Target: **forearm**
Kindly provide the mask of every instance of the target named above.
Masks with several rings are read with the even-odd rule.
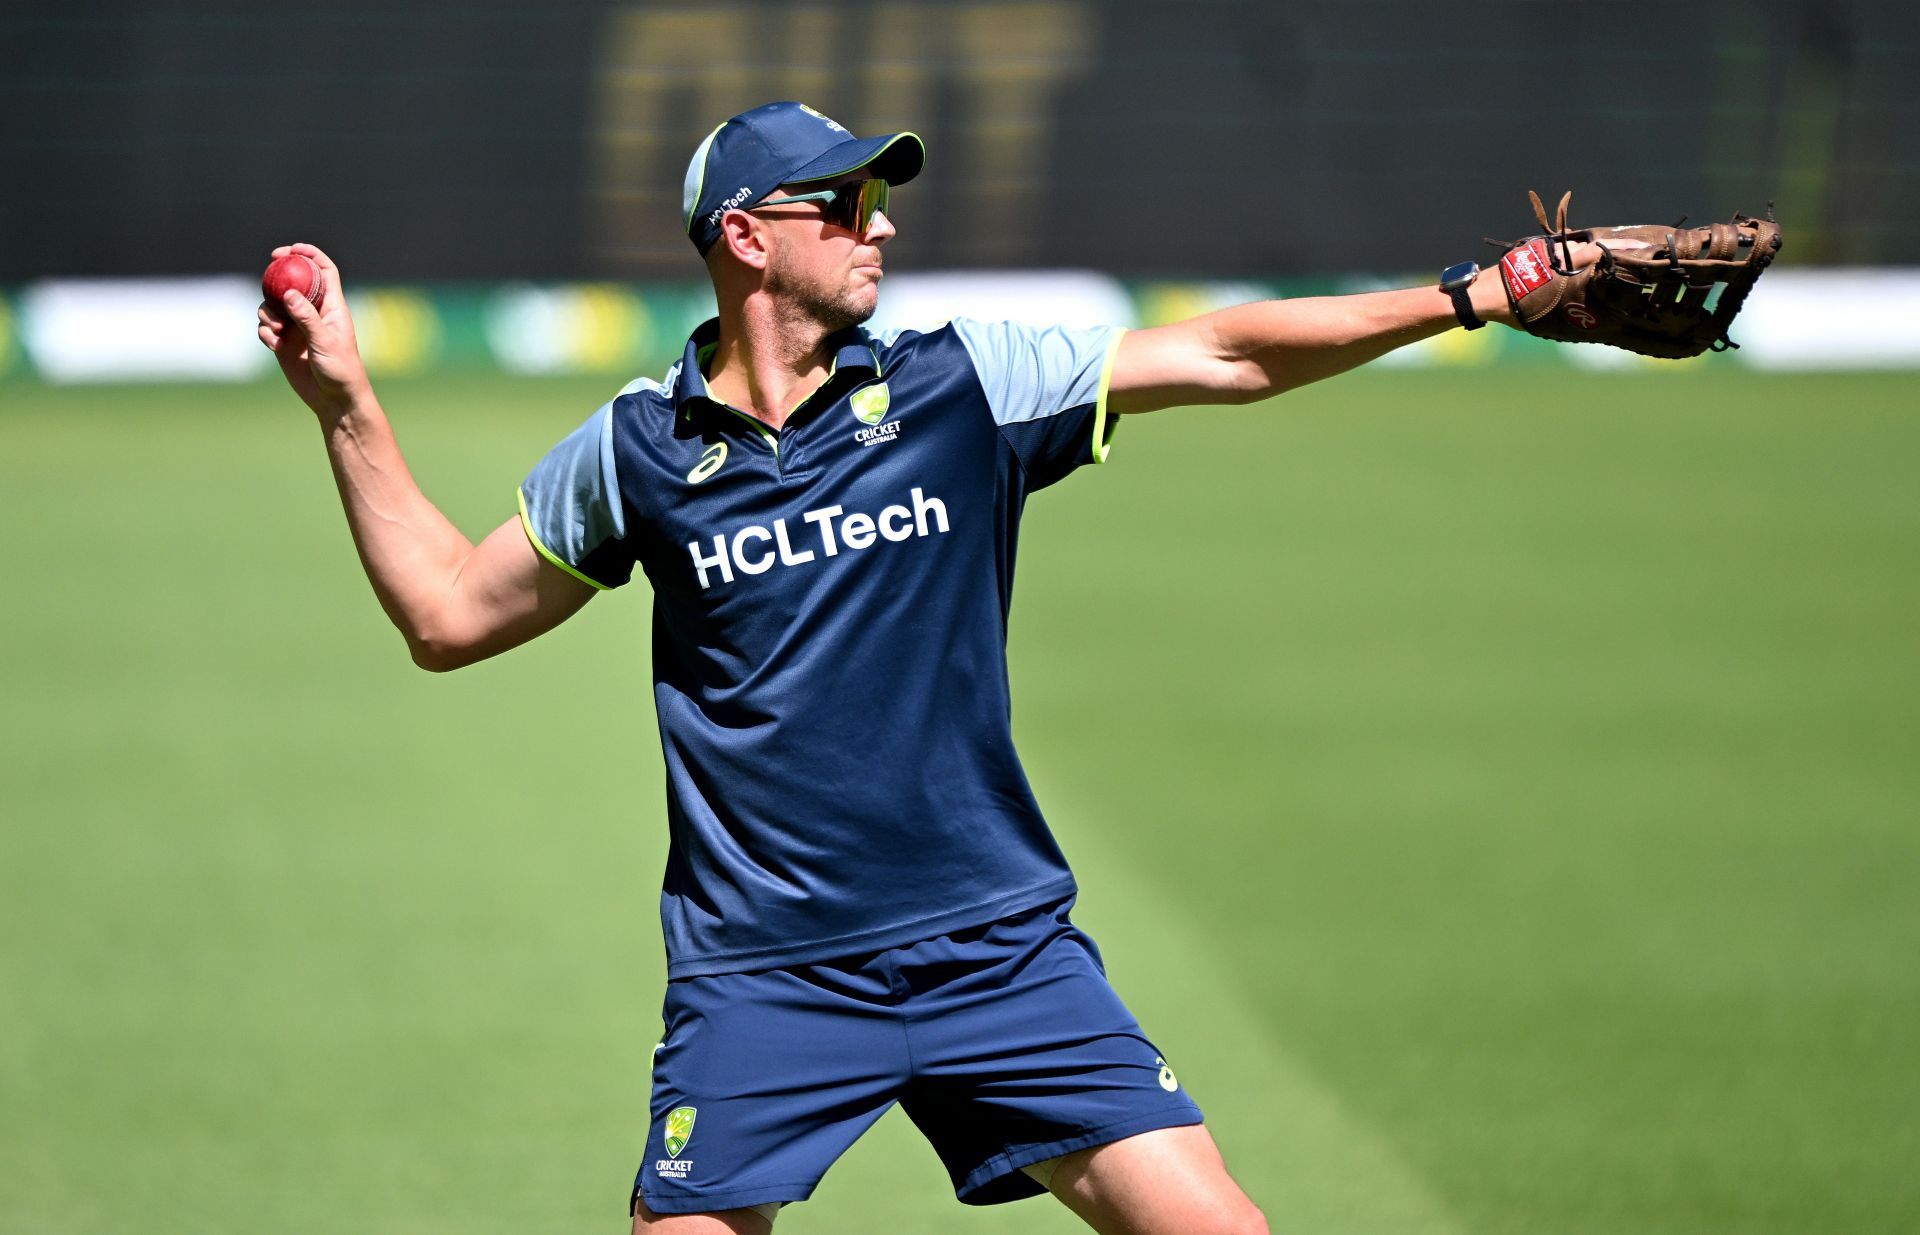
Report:
[[[462,566],[475,549],[472,543],[424,495],[412,477],[383,410],[369,390],[354,397],[340,412],[319,417],[327,452],[352,537],[367,576],[385,612],[406,639],[417,661],[423,649],[445,641],[447,616]]]
[[[1451,298],[1435,286],[1373,293],[1259,302],[1233,307],[1167,326],[1132,332],[1123,339],[1110,386],[1111,410],[1129,414],[1170,407],[1255,402],[1357,367],[1394,349],[1460,326]],[[1513,323],[1498,272],[1484,272],[1468,291],[1477,316],[1484,322]]]
[[[1435,287],[1263,302],[1226,309],[1210,319],[1218,355],[1236,365],[1249,400],[1261,399],[1353,369],[1398,348],[1460,326],[1451,298]],[[1469,291],[1478,317],[1487,322],[1510,322],[1510,313],[1496,273],[1480,277]]]

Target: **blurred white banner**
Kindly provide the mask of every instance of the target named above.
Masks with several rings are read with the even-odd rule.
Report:
[[[243,380],[263,375],[273,367],[272,355],[257,341],[255,310],[261,299],[259,281],[237,276],[162,280],[54,280],[28,287],[19,300],[19,331],[30,365],[47,381],[61,383],[170,379]]]
[[[603,371],[646,360],[663,368],[680,350],[680,323],[693,299],[684,285],[571,284],[542,286],[504,285],[485,294],[477,339],[451,347],[442,292],[429,288],[376,288],[352,298],[362,333],[362,352],[378,373],[479,366],[531,374]],[[14,302],[13,323],[32,373],[56,383],[179,379],[247,380],[272,372],[272,358],[254,337],[258,284],[235,276],[168,280],[57,280],[26,287]],[[1920,269],[1774,270],[1759,282],[1731,333],[1741,347],[1728,358],[1735,363],[1767,371],[1920,368]],[[1127,284],[1094,271],[906,273],[887,277],[875,329],[932,329],[958,316],[1042,324],[1145,326],[1284,290],[1286,286],[1245,283]],[[1390,355],[1383,363],[1409,368],[1542,362],[1646,372],[1678,372],[1676,362],[1651,362],[1605,347],[1559,347],[1504,332],[1451,332]]]

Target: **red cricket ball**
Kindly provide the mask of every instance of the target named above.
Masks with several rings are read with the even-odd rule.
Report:
[[[316,262],[303,254],[291,253],[272,260],[264,274],[262,284],[264,298],[272,304],[281,305],[285,293],[290,290],[299,292],[317,308],[321,306],[324,290],[322,274]]]

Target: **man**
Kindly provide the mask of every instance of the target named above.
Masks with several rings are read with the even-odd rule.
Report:
[[[1513,320],[1499,281],[1243,306],[1153,330],[1048,330],[960,321],[930,333],[868,334],[882,279],[890,188],[913,180],[926,156],[912,133],[860,140],[810,107],[776,102],[733,117],[702,142],[686,173],[684,227],[707,263],[719,306],[663,382],[635,381],[537,465],[521,490],[521,512],[473,546],[414,485],[360,364],[336,267],[309,245],[327,286],[319,312],[297,295],[262,307],[259,333],[321,425],[352,534],[376,593],[422,668],[447,671],[497,654],[553,628],[640,565],[652,585],[655,693],[668,776],[671,846],[661,907],[670,974],[647,1148],[631,1201],[636,1232],[768,1232],[779,1204],[806,1198],[831,1162],[897,1100],[933,1142],[964,1201],[986,1204],[1050,1191],[1100,1232],[1258,1232],[1265,1220],[1229,1175],[1196,1107],[1106,982],[1096,948],[1068,919],[1075,884],[1034,803],[1011,743],[1004,643],[1018,525],[1026,495],[1107,454],[1116,418],[1179,405],[1252,402],[1336,373],[1463,322]]]

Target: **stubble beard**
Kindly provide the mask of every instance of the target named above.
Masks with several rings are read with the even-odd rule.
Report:
[[[870,297],[863,294],[864,290],[843,283],[834,288],[826,288],[787,278],[783,272],[775,272],[768,284],[768,290],[774,292],[786,307],[789,320],[810,323],[829,334],[869,321],[877,308],[877,294]]]

